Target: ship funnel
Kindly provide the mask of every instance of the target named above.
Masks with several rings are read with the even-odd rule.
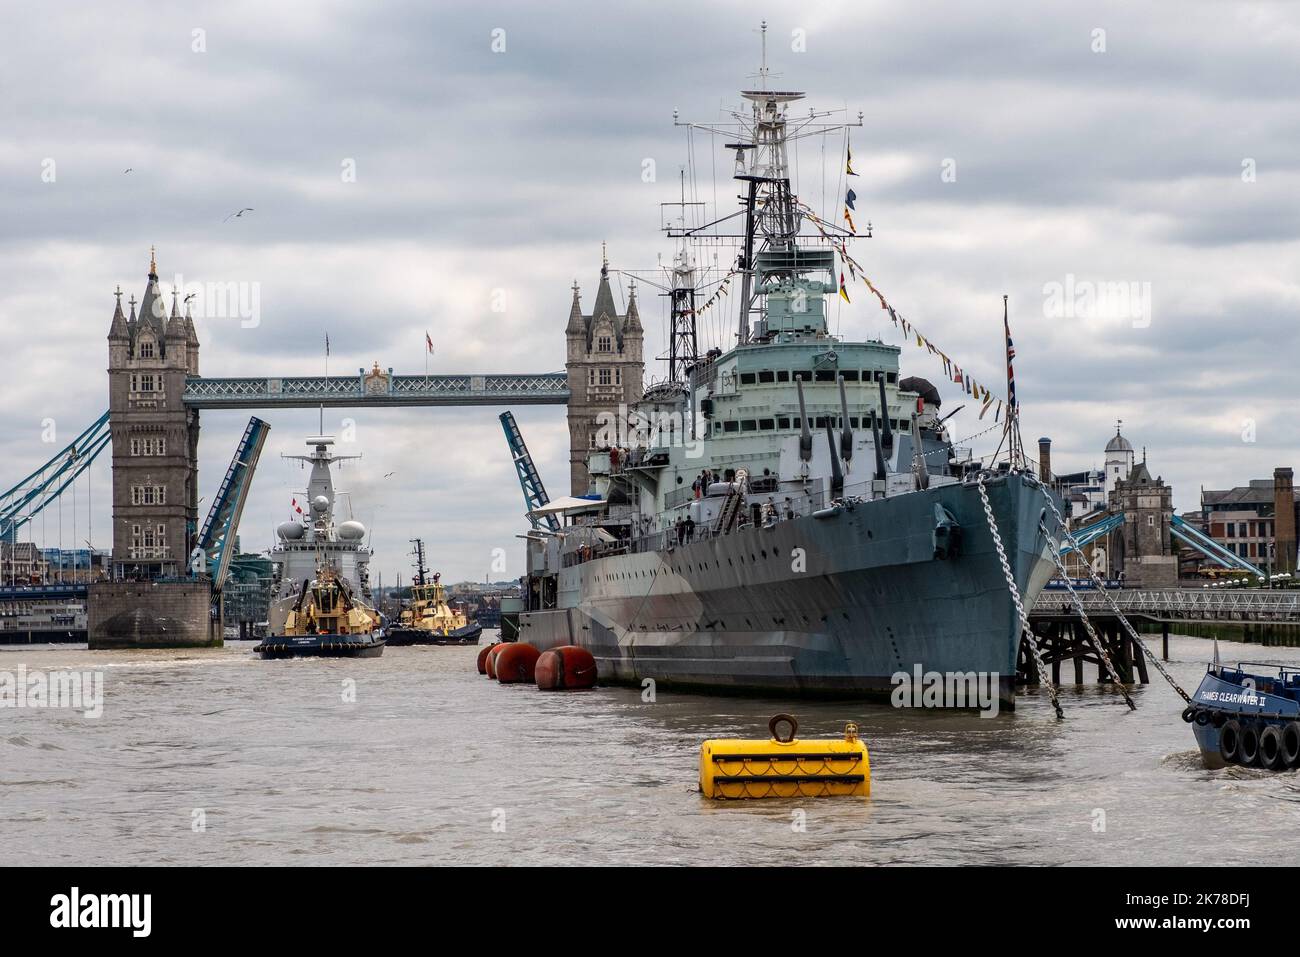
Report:
[[[883,423],[882,427],[883,431],[882,439],[886,452],[892,454],[894,439],[890,424],[890,420],[887,406],[885,384],[882,377],[879,381],[880,404],[881,416]]]
[[[831,478],[831,498],[836,499],[842,496],[844,484],[844,478],[836,448],[833,429],[831,425],[831,417],[827,416],[826,421],[826,426],[830,456]]]
[[[851,468],[853,433],[851,428],[846,393],[844,376],[840,375],[838,380],[842,414],[842,429],[840,439],[840,452],[846,471]]]
[[[913,471],[918,491],[929,488],[929,476],[923,446],[920,440],[920,431],[918,427],[918,415],[914,412],[911,417],[911,431],[913,447]]]
[[[801,431],[799,447],[800,459],[805,462],[811,461],[812,455],[812,437],[806,413],[804,395],[801,376],[796,375],[796,382],[800,415]]]

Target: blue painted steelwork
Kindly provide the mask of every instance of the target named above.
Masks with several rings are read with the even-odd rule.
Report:
[[[1080,548],[1100,538],[1123,525],[1124,519],[1124,513],[1118,513],[1073,533],[1073,538]],[[1074,550],[1074,545],[1067,542],[1059,549],[1062,556]]]
[[[87,469],[110,442],[109,413],[105,413],[42,466],[0,495],[0,540],[13,541],[17,531],[52,502],[78,477]]]
[[[567,373],[400,376],[374,369],[353,376],[260,378],[252,377],[230,378],[188,377],[182,401],[189,407],[211,409],[288,407],[292,408],[435,405],[450,406],[520,404],[567,404],[569,397]]]
[[[549,503],[549,498],[540,479],[513,415],[509,410],[499,416],[519,479],[526,503],[526,512],[531,513],[535,510]],[[556,516],[548,514],[543,517],[552,531],[560,531],[560,524]],[[541,519],[530,514],[530,520],[533,527],[538,529]]]
[[[61,599],[84,599],[88,592],[88,586],[85,582],[76,584],[63,584],[28,586],[0,586],[0,602]]]
[[[257,462],[270,426],[256,417],[251,417],[225,476],[215,496],[210,510],[198,538],[197,547],[207,559],[207,567],[212,577],[214,596],[220,593],[227,575],[239,520]]]
[[[1171,533],[1180,540],[1225,567],[1243,570],[1262,579],[1266,577],[1265,573],[1255,566],[1220,544],[1178,516],[1173,516],[1171,522]]]

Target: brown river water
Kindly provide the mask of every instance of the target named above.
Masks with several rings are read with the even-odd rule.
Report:
[[[961,713],[893,709],[883,703],[754,700],[659,692],[652,704],[637,689],[609,688],[565,694],[494,683],[475,672],[476,648],[394,648],[375,660],[259,661],[245,642],[210,651],[90,652],[79,646],[0,646],[0,670],[95,669],[104,673],[104,709],[99,719],[66,709],[0,708],[0,865],[196,864],[939,864],[1248,864],[1300,862],[1300,780],[1295,773],[1202,768],[1179,698],[1158,675],[1133,693],[1139,709],[1130,714],[1117,694],[1090,686],[1062,691],[1066,721],[1055,721],[1044,694],[1022,694],[1016,712],[989,719]],[[800,737],[839,736],[846,721],[857,721],[871,752],[872,797],[711,802],[697,792],[699,744],[708,737],[766,737],[767,718],[780,710],[800,716]],[[1212,654],[1208,639],[1171,638],[1171,673],[1192,692]],[[1300,649],[1223,643],[1223,657],[1300,663]]]

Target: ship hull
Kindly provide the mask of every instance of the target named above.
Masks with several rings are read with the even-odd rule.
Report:
[[[561,644],[578,644],[594,653],[601,681],[639,684],[649,679],[668,688],[788,696],[854,697],[892,694],[900,683],[896,676],[975,675],[996,689],[1001,708],[1013,708],[1020,627],[975,486],[951,485],[870,502],[826,514],[782,521],[769,528],[750,528],[667,551],[613,556],[562,569],[557,609],[522,613],[519,639],[543,649]],[[988,494],[1017,584],[1028,607],[1051,576],[1052,565],[1039,522],[1051,519],[1038,484],[1015,475],[987,481]],[[935,504],[945,507],[963,529],[956,555],[935,558]],[[964,706],[945,697],[941,704]]]
[[[366,658],[381,656],[386,643],[384,639],[367,634],[354,635],[319,634],[302,636],[282,635],[268,636],[253,649],[262,659],[272,659],[298,657],[321,657]]]

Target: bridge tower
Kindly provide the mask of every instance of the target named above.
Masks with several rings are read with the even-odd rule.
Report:
[[[590,480],[586,465],[587,455],[596,448],[602,414],[616,418],[620,413],[620,405],[629,405],[642,398],[644,373],[643,336],[634,286],[630,293],[626,313],[619,315],[610,287],[608,261],[603,255],[598,289],[591,315],[583,315],[578,284],[574,282],[572,305],[566,331],[566,367],[569,388],[568,419],[570,437],[571,495],[583,495],[588,492]]]
[[[208,617],[210,586],[206,578],[189,579],[189,557],[198,533],[197,450],[199,431],[198,411],[185,406],[183,398],[186,376],[198,375],[199,341],[187,306],[184,318],[173,290],[170,313],[159,288],[156,262],[152,249],[149,271],[138,314],[134,297],[129,300],[130,315],[123,315],[120,288],[109,332],[109,406],[112,443],[112,580],[92,587],[88,612],[90,647],[161,647],[202,645],[212,642]]]
[[[188,573],[188,558],[197,530],[197,472],[198,412],[185,409],[183,397],[186,376],[198,374],[199,345],[192,318],[180,316],[176,291],[172,293],[170,316],[159,289],[156,262],[151,251],[149,273],[138,316],[132,296],[129,319],[123,317],[120,291],[109,333],[109,402],[113,457],[113,578],[178,578]]]

